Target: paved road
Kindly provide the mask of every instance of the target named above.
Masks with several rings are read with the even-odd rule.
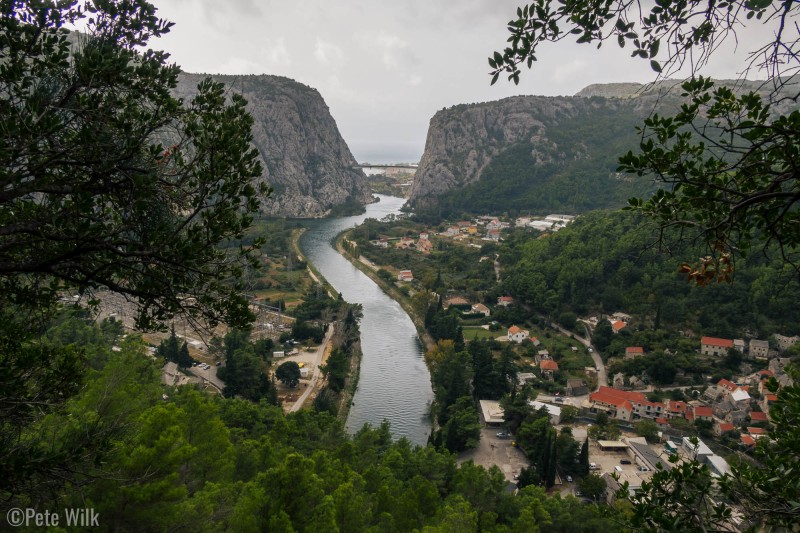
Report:
[[[598,386],[608,386],[608,381],[606,369],[601,357],[591,343],[591,339],[588,339],[568,330],[551,321],[550,326],[567,336],[571,336],[583,344],[587,349],[591,349],[590,354],[594,362],[596,368],[600,368],[597,374],[598,382]]]
[[[209,382],[214,386],[221,391],[224,389],[224,383],[217,376],[217,366],[211,365],[209,369],[206,370],[196,366],[189,367],[189,371],[193,374],[204,379]]]
[[[289,412],[295,412],[301,409],[308,397],[314,389],[321,374],[320,366],[327,346],[329,344],[334,332],[334,325],[332,322],[329,326],[324,339],[320,346],[317,349],[315,355],[314,370],[310,384],[290,409]]]

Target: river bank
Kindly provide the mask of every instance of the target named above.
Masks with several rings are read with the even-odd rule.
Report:
[[[393,436],[408,438],[412,443],[423,446],[427,443],[431,428],[429,413],[433,396],[429,372],[424,360],[424,340],[420,340],[418,330],[408,312],[371,277],[348,260],[335,247],[337,236],[371,218],[379,220],[399,213],[405,200],[397,197],[381,196],[381,201],[367,206],[367,213],[357,216],[304,221],[303,225],[308,228],[298,239],[299,247],[319,278],[326,280],[343,300],[361,306],[362,316],[359,321],[361,352],[357,387],[350,403],[345,429],[351,433],[356,433],[366,424],[375,427],[386,421],[390,423]]]
[[[397,286],[392,283],[391,284],[376,274],[379,267],[365,258],[356,258],[350,253],[349,253],[344,245],[345,241],[352,243],[347,237],[351,229],[337,236],[336,243],[336,248],[339,253],[352,264],[373,280],[386,294],[397,302],[409,316],[416,327],[419,338],[423,342],[426,351],[431,349],[435,346],[435,342],[426,329],[424,325],[424,318],[418,315],[411,304],[408,297],[401,293]]]
[[[354,394],[358,387],[359,371],[363,355],[360,341],[354,343],[350,352],[349,365],[347,376],[345,380],[345,386],[339,394],[336,412],[336,417],[344,423],[348,418]],[[312,381],[312,390],[308,391],[298,402],[299,406],[295,405],[291,408],[292,413],[303,407],[303,403],[308,397],[315,398],[327,386],[326,378],[317,379],[320,371],[319,365],[326,363],[329,356],[334,347],[341,347],[343,340],[341,334],[334,338],[333,333],[335,325],[331,324],[331,332],[326,335],[323,345],[319,348],[324,354],[314,371],[314,377]],[[317,283],[322,286],[330,298],[335,299],[339,298],[340,294],[325,278],[306,256],[299,245],[299,240],[308,228],[300,228],[292,231],[290,243],[293,250],[306,265],[309,276]],[[337,321],[337,325],[341,326],[341,321]],[[339,331],[344,330],[340,326]]]

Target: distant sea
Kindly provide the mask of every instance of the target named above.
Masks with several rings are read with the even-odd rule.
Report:
[[[407,163],[418,163],[422,157],[421,147],[415,143],[404,143],[375,145],[368,143],[355,141],[350,147],[356,160],[360,163],[384,164]]]

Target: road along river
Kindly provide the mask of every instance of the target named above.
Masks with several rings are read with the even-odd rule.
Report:
[[[347,302],[362,304],[363,317],[360,323],[362,349],[363,353],[358,386],[346,424],[348,431],[355,432],[365,424],[377,426],[385,419],[390,422],[394,437],[406,437],[414,444],[425,445],[430,431],[429,408],[433,397],[429,373],[423,359],[423,349],[411,319],[396,301],[387,296],[371,279],[345,259],[333,248],[332,241],[341,232],[363,222],[367,218],[380,219],[390,214],[397,214],[405,201],[401,198],[379,195],[380,202],[369,205],[365,214],[354,216],[308,221],[305,225],[309,228],[298,241],[304,255]]]

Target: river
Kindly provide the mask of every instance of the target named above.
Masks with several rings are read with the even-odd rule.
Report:
[[[397,214],[405,201],[401,198],[379,195],[380,202],[368,205],[364,215],[315,220],[307,223],[308,230],[302,235],[299,244],[306,257],[347,302],[362,304],[363,317],[360,323],[362,349],[363,353],[358,386],[346,424],[347,431],[354,433],[366,423],[376,427],[385,419],[390,422],[394,437],[405,437],[414,444],[425,445],[430,431],[429,408],[433,397],[429,373],[423,358],[423,348],[411,319],[396,301],[387,296],[372,280],[340,255],[332,245],[332,240],[341,232],[363,222],[367,218],[381,219],[389,214]]]

